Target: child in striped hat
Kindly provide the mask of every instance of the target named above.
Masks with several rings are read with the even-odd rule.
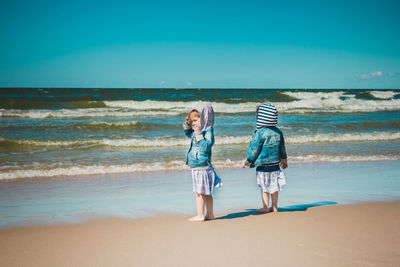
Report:
[[[278,202],[278,193],[286,183],[285,175],[281,169],[287,168],[287,158],[283,134],[281,130],[276,127],[278,116],[278,112],[274,105],[267,103],[257,107],[256,115],[257,119],[257,127],[248,146],[248,154],[246,159],[242,163],[243,168],[247,166],[256,167],[256,171],[257,183],[261,189],[263,207],[256,211],[260,213],[266,213],[270,211],[269,200],[270,194],[272,201],[272,209],[274,212],[278,212],[277,204]]]

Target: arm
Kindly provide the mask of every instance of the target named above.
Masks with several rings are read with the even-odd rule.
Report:
[[[187,137],[191,138],[194,132],[192,128],[186,129],[184,127],[184,132]]]
[[[210,151],[212,146],[214,143],[214,135],[212,127],[210,130],[196,134],[196,142],[199,146],[199,147],[203,149],[203,151]]]
[[[246,166],[251,166],[258,157],[261,151],[264,141],[261,137],[259,133],[261,132],[256,130],[252,137],[252,139],[249,144],[248,149],[248,154],[245,162],[243,162],[243,165]]]
[[[185,119],[185,123],[183,125],[184,132],[187,137],[191,138],[193,134],[194,130],[193,131],[191,124],[190,125],[190,120],[187,116]]]
[[[280,164],[283,169],[286,169],[288,167],[287,160],[287,156],[285,147],[285,143],[284,138],[282,133],[281,136],[281,141],[279,145],[279,152],[280,160]]]

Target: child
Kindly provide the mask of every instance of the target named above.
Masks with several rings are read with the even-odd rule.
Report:
[[[257,210],[258,213],[266,213],[270,211],[269,206],[269,197],[271,193],[272,205],[272,209],[274,212],[278,212],[277,204],[278,202],[278,191],[281,191],[282,186],[286,185],[286,181],[284,173],[281,171],[280,166],[284,169],[288,167],[283,134],[277,127],[278,112],[274,105],[267,103],[269,104],[263,104],[257,107],[256,115],[257,119],[257,128],[254,133],[248,147],[248,152],[247,159],[242,162],[242,167],[248,166],[252,167],[256,167],[256,171],[257,183],[261,189],[263,207]]]
[[[213,130],[214,116],[213,108],[208,104],[199,103],[194,109],[192,109],[187,117],[183,126],[185,133],[191,140],[190,148],[187,154],[186,164],[191,168],[192,174],[193,190],[196,196],[197,215],[188,220],[192,221],[214,220],[213,207],[213,203],[212,192],[214,187],[220,187],[222,184],[220,179],[216,174],[212,166],[211,161],[212,147],[214,143],[214,134]],[[204,215],[204,210],[205,206],[207,211],[206,215]]]

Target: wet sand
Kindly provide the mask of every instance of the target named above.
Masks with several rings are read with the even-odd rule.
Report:
[[[384,203],[380,202],[355,205],[339,205],[315,207],[262,215],[258,215],[252,210],[239,210],[233,213],[217,215],[217,220],[200,223],[187,222],[188,216],[179,215],[138,219],[105,219],[80,224],[27,227],[0,230],[0,266],[190,266],[265,266],[269,265],[282,266],[400,266],[400,202]]]

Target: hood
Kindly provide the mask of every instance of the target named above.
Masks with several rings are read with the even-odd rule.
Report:
[[[207,103],[199,103],[191,110],[196,110],[198,111],[200,115],[201,131],[204,131],[209,129],[213,127],[214,121],[214,111],[211,105]]]
[[[269,103],[264,103],[266,104],[261,104],[257,109],[257,129],[264,127],[269,127],[278,125],[277,124],[278,116],[278,112],[275,106]]]

